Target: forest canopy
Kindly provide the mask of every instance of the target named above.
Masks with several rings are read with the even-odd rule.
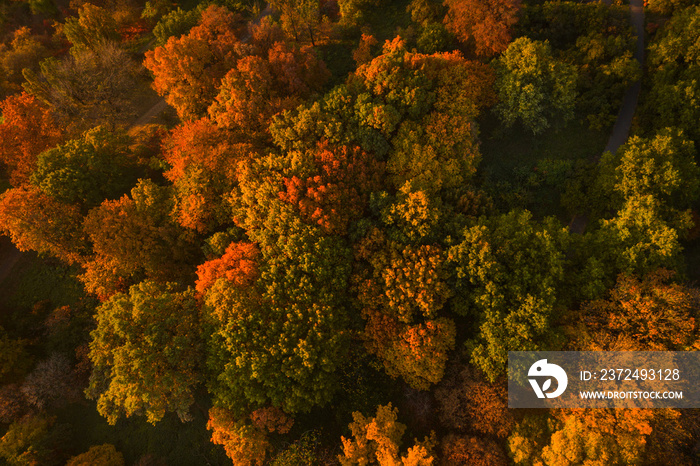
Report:
[[[700,7],[695,0],[650,0],[642,10],[621,2],[513,0],[218,0],[175,2],[167,0],[0,0],[0,323],[0,457],[9,464],[402,465],[517,465],[698,464],[699,417],[694,410],[517,410],[506,407],[508,351],[700,351],[700,235],[698,150]]]

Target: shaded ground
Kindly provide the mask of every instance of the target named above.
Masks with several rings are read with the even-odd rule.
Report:
[[[631,86],[627,91],[624,97],[622,105],[608,142],[605,148],[605,152],[614,152],[627,141],[641,90],[641,80]],[[638,60],[643,70],[645,45],[644,16],[644,0],[631,0],[630,5],[631,23],[637,36],[637,46],[633,57]],[[569,225],[569,232],[581,234],[585,231],[588,221],[587,217],[583,215],[578,215],[574,217]],[[598,153],[596,160],[601,156]]]

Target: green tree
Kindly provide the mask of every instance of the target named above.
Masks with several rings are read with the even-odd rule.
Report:
[[[150,423],[155,423],[168,412],[175,412],[183,421],[190,418],[189,410],[194,401],[193,391],[201,381],[201,364],[204,355],[199,315],[193,290],[178,291],[178,287],[171,283],[159,284],[148,280],[131,287],[128,294],[119,293],[101,305],[97,311],[97,328],[91,332],[90,358],[94,366],[86,394],[93,399],[97,399],[98,410],[112,425],[122,416],[145,415]]]
[[[696,123],[700,117],[700,112],[696,103],[700,97],[700,91],[696,83],[700,80],[700,56],[696,44],[700,37],[700,6],[694,6],[676,11],[672,17],[658,34],[658,39],[650,45],[647,63],[651,75],[652,85],[642,113],[645,126],[650,129],[656,129],[660,127],[673,126],[680,128],[696,143],[700,143],[700,131]]]
[[[601,230],[594,233],[611,270],[643,274],[659,267],[678,268],[682,262],[680,241],[691,226],[690,207],[697,198],[699,189],[698,168],[694,160],[695,154],[694,144],[683,137],[678,130],[666,128],[652,138],[634,137],[615,154],[607,153],[601,159],[597,182],[601,192],[607,193],[610,200],[609,208],[618,209],[614,218],[601,221]]]
[[[105,201],[99,206],[92,209],[85,218],[83,228],[92,243],[93,254],[85,264],[85,273],[79,277],[85,284],[87,291],[106,298],[118,291],[125,291],[129,286],[147,278],[159,281],[188,281],[194,279],[194,266],[199,258],[199,252],[194,240],[194,235],[178,225],[172,215],[174,204],[171,188],[157,186],[152,181],[140,180],[137,186],[132,189],[130,196],[125,195],[119,199]]]
[[[515,122],[520,122],[534,134],[540,133],[551,126],[564,124],[573,118],[576,95],[576,69],[572,66],[554,59],[549,44],[522,37],[512,42],[496,63],[498,77],[496,83],[499,102],[495,109],[504,125],[510,128]]]
[[[73,46],[73,51],[89,49],[100,49],[102,45],[105,41],[118,41],[117,24],[112,15],[108,10],[90,3],[83,3],[78,10],[78,17],[72,17],[68,18],[62,28],[62,32]]]
[[[294,153],[273,154],[241,164],[238,189],[230,196],[236,223],[246,230],[248,239],[256,244],[260,255],[245,253],[246,248],[230,248],[218,266],[200,270],[220,270],[220,278],[210,273],[208,280],[214,280],[205,297],[206,310],[215,331],[211,343],[210,367],[217,376],[212,382],[212,391],[221,406],[239,413],[272,404],[289,413],[308,411],[311,407],[327,403],[337,387],[337,368],[343,361],[347,339],[347,293],[351,254],[344,237],[325,231],[311,219],[303,218],[295,205],[283,198],[284,178],[306,178],[313,163],[313,152],[307,154]],[[338,210],[347,208],[339,202]]]
[[[38,157],[36,169],[31,178],[31,182],[49,196],[61,202],[80,206],[84,212],[107,199],[116,199],[131,189],[136,183],[136,168],[133,160],[128,152],[128,139],[125,135],[112,133],[103,127],[97,127],[84,133],[80,138],[69,141],[65,144],[44,152]]]
[[[153,34],[156,41],[156,46],[161,46],[165,45],[170,37],[179,37],[189,32],[199,22],[203,8],[199,7],[192,10],[185,11],[179,7],[163,15],[153,29]]]
[[[469,343],[472,351],[472,361],[492,382],[505,373],[508,351],[520,351],[550,349],[554,341],[553,319],[557,309],[558,289],[563,280],[566,261],[564,253],[568,240],[566,232],[553,218],[540,223],[535,222],[528,211],[513,211],[507,214],[481,220],[475,225],[464,230],[462,242],[448,250],[448,263],[454,268],[456,297],[453,303],[456,312],[475,317],[479,323],[478,335]]]

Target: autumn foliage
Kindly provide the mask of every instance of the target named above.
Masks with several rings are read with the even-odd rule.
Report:
[[[229,222],[229,210],[222,200],[223,196],[235,186],[239,162],[253,155],[253,149],[250,144],[231,141],[223,130],[206,117],[195,121],[188,121],[173,129],[163,142],[163,157],[170,167],[164,176],[173,183],[177,202],[175,208],[178,222],[181,226],[201,232],[208,231]]]
[[[19,250],[32,250],[50,254],[69,263],[82,262],[87,252],[84,234],[81,230],[82,216],[78,207],[60,202],[45,194],[35,186],[27,186],[7,190],[0,198],[0,227],[4,233],[10,236]]]
[[[0,161],[7,169],[10,180],[15,187],[25,184],[36,167],[37,156],[45,150],[54,146],[62,140],[62,133],[56,124],[49,110],[45,108],[32,96],[23,92],[9,97],[0,102],[0,113],[3,119],[0,125]]]
[[[258,273],[256,263],[260,253],[255,244],[247,243],[232,243],[226,250],[225,254],[221,258],[208,261],[198,267],[197,271],[198,279],[196,283],[196,288],[198,292],[202,293],[212,286],[217,279],[223,278],[234,286],[243,287],[250,286],[257,277]]]
[[[309,176],[305,178],[294,176],[284,179],[284,190],[279,193],[280,199],[297,207],[303,219],[311,223],[318,224],[327,234],[342,234],[347,231],[350,221],[361,217],[367,206],[369,199],[369,194],[380,186],[381,176],[384,170],[383,164],[358,147],[333,147],[326,142],[321,142],[313,153],[314,166]]]
[[[461,41],[472,44],[477,54],[481,56],[490,57],[505,50],[512,37],[511,27],[517,22],[520,5],[520,0],[446,0],[445,4],[449,7],[445,22],[447,29],[455,34]]]
[[[240,59],[222,80],[219,93],[209,112],[220,126],[250,134],[265,132],[272,116],[282,111],[295,108],[314,92],[320,90],[330,75],[323,62],[317,58],[316,53],[311,47],[294,47],[281,42],[275,42],[268,51],[261,50],[259,55],[250,55]]]
[[[234,65],[241,54],[239,42],[236,35],[236,16],[224,7],[212,5],[203,11],[199,24],[191,29],[189,33],[180,37],[171,37],[165,45],[147,53],[144,64],[154,75],[153,87],[160,94],[166,97],[166,101],[177,111],[179,116],[184,119],[191,119],[203,116],[209,104],[215,97],[221,80]]]
[[[232,461],[235,466],[262,466],[271,446],[263,430],[257,428],[242,421],[237,421],[230,411],[215,407],[210,410],[207,428],[212,431],[212,442],[223,446],[227,455]]]

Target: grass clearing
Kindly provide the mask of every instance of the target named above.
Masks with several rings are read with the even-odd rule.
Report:
[[[585,161],[602,154],[609,135],[609,130],[598,131],[589,129],[586,123],[575,121],[560,130],[549,130],[535,137],[525,129],[517,126],[507,131],[499,126],[498,118],[487,112],[479,120],[482,161],[479,170],[486,190],[492,194],[497,205],[517,206],[531,210],[536,217],[555,215],[567,224],[570,220],[568,214],[561,206],[559,200],[564,184],[578,161]]]
[[[113,444],[124,456],[126,464],[133,464],[147,454],[164,461],[168,466],[221,465],[229,465],[230,461],[226,456],[223,448],[210,442],[211,433],[206,428],[207,418],[203,412],[193,406],[192,412],[194,419],[183,424],[175,414],[168,414],[160,421],[154,425],[149,424],[144,417],[137,416],[127,419],[121,419],[113,427],[97,412],[96,403],[91,400],[70,405],[57,412],[57,423],[71,425],[72,439],[71,446],[72,454],[76,455],[88,450],[92,446],[107,443]]]
[[[411,15],[405,10],[410,3],[410,0],[397,0],[385,5],[380,8],[372,8],[365,12],[364,17],[364,23],[368,25],[372,33],[381,45],[386,40],[390,40],[395,37],[397,28],[405,28],[412,24],[411,19]]]

